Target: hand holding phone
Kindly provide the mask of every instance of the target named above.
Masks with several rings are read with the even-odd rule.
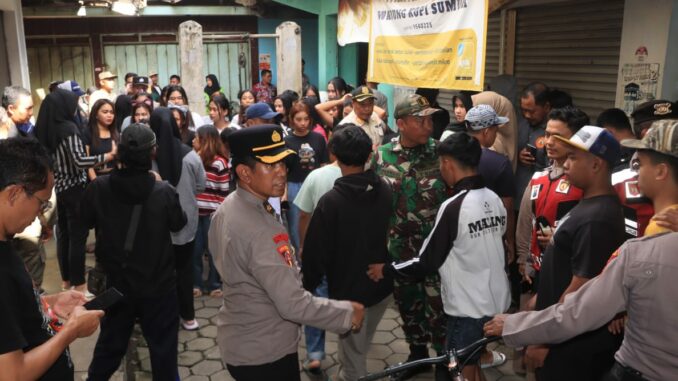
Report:
[[[88,310],[105,310],[109,308],[119,302],[122,298],[123,294],[119,292],[116,288],[112,287],[107,290],[92,300],[84,304],[83,307]]]
[[[528,151],[532,157],[536,159],[537,154],[537,150],[536,146],[529,144],[526,145]]]

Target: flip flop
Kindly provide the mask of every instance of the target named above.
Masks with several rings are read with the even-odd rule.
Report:
[[[302,368],[303,370],[311,375],[316,376],[322,375],[321,362],[317,360],[306,359],[302,364]],[[318,361],[320,365],[316,367],[312,367],[310,366],[312,362],[317,361]]]
[[[507,361],[506,355],[500,352],[495,351],[491,351],[492,355],[492,362],[488,363],[480,363],[480,367],[481,369],[485,369],[499,366],[503,364]]]

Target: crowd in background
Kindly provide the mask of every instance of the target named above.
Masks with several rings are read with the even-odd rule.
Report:
[[[18,86],[4,88],[0,118],[0,139],[33,138],[52,160],[54,193],[40,204],[39,216],[11,240],[12,248],[22,258],[35,287],[41,289],[45,264],[44,244],[56,226],[57,255],[63,290],[75,290],[91,298],[113,285],[129,298],[123,306],[105,314],[89,373],[90,380],[107,379],[118,368],[137,317],[149,343],[155,379],[172,379],[176,373],[176,336],[166,332],[198,329],[192,298],[204,295],[223,299],[225,285],[208,237],[213,215],[237,186],[231,137],[236,131],[262,125],[279,125],[284,145],[296,153],[283,160],[287,168],[285,194],[267,200],[286,228],[307,289],[313,296],[361,302],[366,312],[362,336],[341,341],[341,379],[354,380],[366,373],[366,353],[379,320],[393,297],[400,313],[411,361],[429,357],[429,346],[437,353],[471,344],[494,324],[493,316],[510,311],[546,311],[576,298],[564,298],[586,287],[614,261],[624,241],[677,230],[678,200],[678,102],[655,100],[638,106],[631,119],[620,109],[606,109],[593,121],[568,93],[534,81],[517,93],[514,81],[510,90],[455,93],[451,105],[440,105],[437,89],[418,89],[389,110],[387,97],[371,82],[354,88],[339,76],[328,81],[323,92],[308,82],[301,93],[274,87],[270,70],[262,70],[261,81],[229,101],[214,74],[205,77],[206,110],[194,110],[177,74],[161,89],[157,73],[124,75],[124,91],[116,92],[117,75],[106,70],[98,74],[99,87],[83,91],[73,79],[52,83],[35,119],[31,92]],[[638,369],[650,379],[656,379],[654,371],[677,368],[675,349],[661,352],[668,358],[654,370],[618,354],[629,318],[621,307],[589,331],[557,341],[513,339],[525,347],[513,354],[515,371],[543,380],[599,380],[618,364]],[[325,353],[324,329],[305,326],[307,357],[301,367],[311,374],[320,374]],[[502,365],[507,354],[483,349],[463,372],[468,380],[484,380],[481,369]],[[512,334],[540,324],[524,315],[523,325],[514,322]],[[350,251],[374,253],[372,258],[352,262]],[[426,369],[425,365],[405,371],[398,379],[405,380]],[[85,269],[86,251],[95,253],[96,267]],[[436,380],[447,380],[446,367],[436,367]],[[68,360],[63,360],[55,375],[68,374]],[[96,244],[87,246],[90,228],[95,230]]]

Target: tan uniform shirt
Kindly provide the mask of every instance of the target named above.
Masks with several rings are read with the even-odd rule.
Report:
[[[384,128],[385,126],[383,122],[377,115],[374,111],[369,120],[365,121],[358,118],[354,111],[353,111],[343,119],[338,125],[341,125],[348,123],[352,123],[356,125],[361,127],[368,135],[371,139],[373,144],[373,150],[382,145],[382,142],[384,134]]]
[[[217,320],[218,331],[217,340],[224,362],[231,365],[257,365],[273,362],[296,351],[301,334],[300,324],[310,325],[343,334],[351,328],[352,307],[349,301],[337,301],[315,297],[303,289],[298,265],[290,249],[291,245],[285,226],[266,210],[263,201],[244,189],[239,188],[228,196],[213,216],[209,233],[209,247],[218,271],[222,277],[224,298]]]
[[[505,321],[503,335],[506,345],[519,346],[530,344],[559,343],[585,332],[606,325],[618,312],[627,311],[629,317],[622,346],[615,355],[617,361],[642,373],[648,380],[665,380],[675,378],[678,374],[678,304],[675,299],[678,274],[678,232],[631,240],[624,244],[613,256],[617,255],[598,276],[589,281],[576,292],[566,296],[564,302],[549,307],[541,311],[522,312],[508,316]]]

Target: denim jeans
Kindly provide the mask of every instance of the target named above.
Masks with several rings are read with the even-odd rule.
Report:
[[[308,360],[321,360],[325,358],[325,331],[314,327],[306,326],[304,327],[307,355]],[[321,283],[314,291],[314,296],[323,297],[328,297],[328,289],[327,278],[323,276]]]
[[[209,269],[207,281],[204,288],[209,292],[221,288],[221,283],[219,275],[215,267],[212,256],[208,248],[208,236],[211,220],[211,215],[206,216],[199,216],[198,225],[195,238],[195,243],[193,255],[193,264],[194,274],[193,279],[195,288],[203,290],[203,256],[206,251],[209,259]]]
[[[299,235],[299,222],[300,210],[293,202],[297,195],[303,183],[288,182],[287,187],[287,198],[289,202],[289,210],[287,215],[288,221],[288,229],[292,244],[295,249],[295,251],[298,255],[300,249],[299,244],[300,240]]]
[[[467,346],[484,337],[483,328],[484,324],[492,319],[492,317],[473,318],[467,317],[460,317],[447,315],[447,349],[449,350],[453,349],[459,350]],[[467,360],[469,365],[474,365],[478,363],[480,359],[480,355],[484,351],[480,350]]]

